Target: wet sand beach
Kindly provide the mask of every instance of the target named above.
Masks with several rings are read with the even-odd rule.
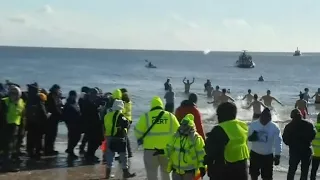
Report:
[[[57,146],[57,150],[61,153],[56,157],[47,157],[42,159],[38,161],[32,161],[22,158],[21,170],[20,172],[12,173],[0,174],[0,180],[96,180],[103,179],[105,166],[99,163],[95,164],[86,164],[82,158],[73,161],[69,161],[66,154],[62,153],[67,145],[62,143]],[[131,180],[144,180],[146,179],[143,161],[142,154],[141,152],[136,152],[133,158],[130,159],[131,167],[131,171],[136,173],[138,175]],[[286,173],[274,172],[274,180],[282,180],[286,179]],[[115,173],[117,166],[117,162],[116,162],[113,169],[113,173]],[[101,157],[101,152],[99,149],[96,156]],[[203,180],[210,180],[207,176]],[[298,178],[298,176],[295,177]]]

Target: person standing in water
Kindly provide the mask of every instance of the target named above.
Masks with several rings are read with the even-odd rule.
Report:
[[[227,90],[226,89],[222,89],[222,92],[218,100],[218,101],[221,105],[221,103],[229,102],[229,100],[233,102],[235,102],[235,100],[233,98],[226,94],[227,92]],[[208,102],[208,104],[214,104],[215,106],[216,102],[215,100],[211,102]]]
[[[254,98],[254,96],[250,93],[252,92],[251,89],[248,89],[248,94],[245,95],[242,100],[246,100],[245,99],[247,100],[247,104],[250,104]]]
[[[165,110],[172,113],[174,112],[174,107],[175,93],[173,91],[171,86],[169,86],[168,93],[167,91],[164,97],[166,101]]]
[[[171,85],[170,83],[170,79],[168,78],[166,82],[164,83],[164,87],[165,91],[168,91]]]
[[[315,97],[315,102],[313,103],[318,104],[320,104],[320,88],[318,88],[318,90],[311,98],[311,99]]]
[[[272,107],[272,102],[273,100],[277,102],[278,103],[283,106],[283,104],[278,100],[269,94],[271,94],[271,91],[269,90],[267,90],[267,95],[262,96],[260,99],[260,101],[263,100],[264,104],[269,107]]]
[[[305,92],[302,94],[304,95],[303,99],[307,101],[308,103],[310,98],[311,98],[309,94],[309,89],[307,88],[304,89]]]
[[[263,108],[267,108],[267,107],[263,102],[259,101],[258,100],[258,95],[256,94],[254,94],[253,99],[254,97],[254,101],[250,103],[250,105],[245,109],[248,109],[252,107],[253,107],[253,120],[259,119],[261,115],[262,111],[261,110],[261,106],[265,107]]]
[[[214,89],[211,84],[210,85],[206,87],[205,92],[207,92],[207,96],[208,98],[212,98],[213,97],[212,93]]]
[[[304,101],[304,96],[302,93],[300,96],[300,99],[296,101],[295,106],[295,108],[299,109],[304,120],[305,118],[306,120],[306,115],[310,114],[308,112],[307,104],[308,105],[307,101],[305,99]]]
[[[189,94],[191,85],[194,83],[195,79],[194,77],[193,80],[190,84],[190,81],[186,79],[186,76],[183,80],[183,82],[185,86],[185,93],[188,94]]]
[[[215,90],[212,91],[213,101],[214,104],[217,105],[219,104],[219,99],[222,93],[220,90],[220,87],[218,86],[216,86]]]

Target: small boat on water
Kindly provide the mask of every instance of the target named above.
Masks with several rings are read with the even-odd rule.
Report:
[[[236,62],[236,67],[241,68],[253,68],[255,67],[255,63],[252,60],[252,56],[247,54],[245,50],[243,50],[243,52],[239,57],[239,58]]]
[[[155,66],[150,62],[146,60],[144,61],[148,62],[148,64],[144,66],[147,68],[158,68]]]
[[[294,52],[293,56],[301,56],[301,53],[299,49],[298,48],[297,46],[297,50]]]

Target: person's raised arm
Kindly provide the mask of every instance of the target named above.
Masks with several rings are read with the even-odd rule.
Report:
[[[195,82],[195,78],[193,78],[193,81],[189,84],[193,84]]]
[[[317,92],[310,98],[313,99],[318,93]]]
[[[182,82],[185,84],[186,84],[185,80],[186,82],[186,78],[185,76]]]

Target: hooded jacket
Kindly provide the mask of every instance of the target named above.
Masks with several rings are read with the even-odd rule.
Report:
[[[122,98],[122,93],[120,89],[115,89],[117,90],[113,91],[112,96],[113,99],[116,99],[121,100]]]
[[[163,107],[164,107],[163,103],[160,97],[157,96],[152,99],[151,104],[151,110],[148,112],[141,115],[134,129],[135,135],[137,139],[141,138],[153,123],[153,121],[157,118],[160,113],[160,112],[164,111],[164,114],[162,116],[159,120],[152,128],[148,134],[147,133],[143,140],[143,145],[144,149],[164,149],[170,140],[172,136],[177,130],[179,126],[179,123],[175,116],[171,113],[166,111],[165,112]]]
[[[112,109],[111,107],[111,112],[107,113],[104,118],[105,136],[125,137],[127,133],[127,128],[128,128],[130,124],[129,122],[124,116],[122,112],[122,111],[124,108],[124,104],[122,100],[118,100],[116,99],[113,104]],[[114,127],[113,133],[112,131],[113,125]]]
[[[184,100],[181,104],[180,107],[177,108],[175,114],[179,122],[188,114],[190,113],[191,114],[194,116],[194,121],[196,128],[197,132],[201,135],[204,140],[205,138],[205,134],[203,129],[201,115],[196,105],[192,102],[188,100]]]

